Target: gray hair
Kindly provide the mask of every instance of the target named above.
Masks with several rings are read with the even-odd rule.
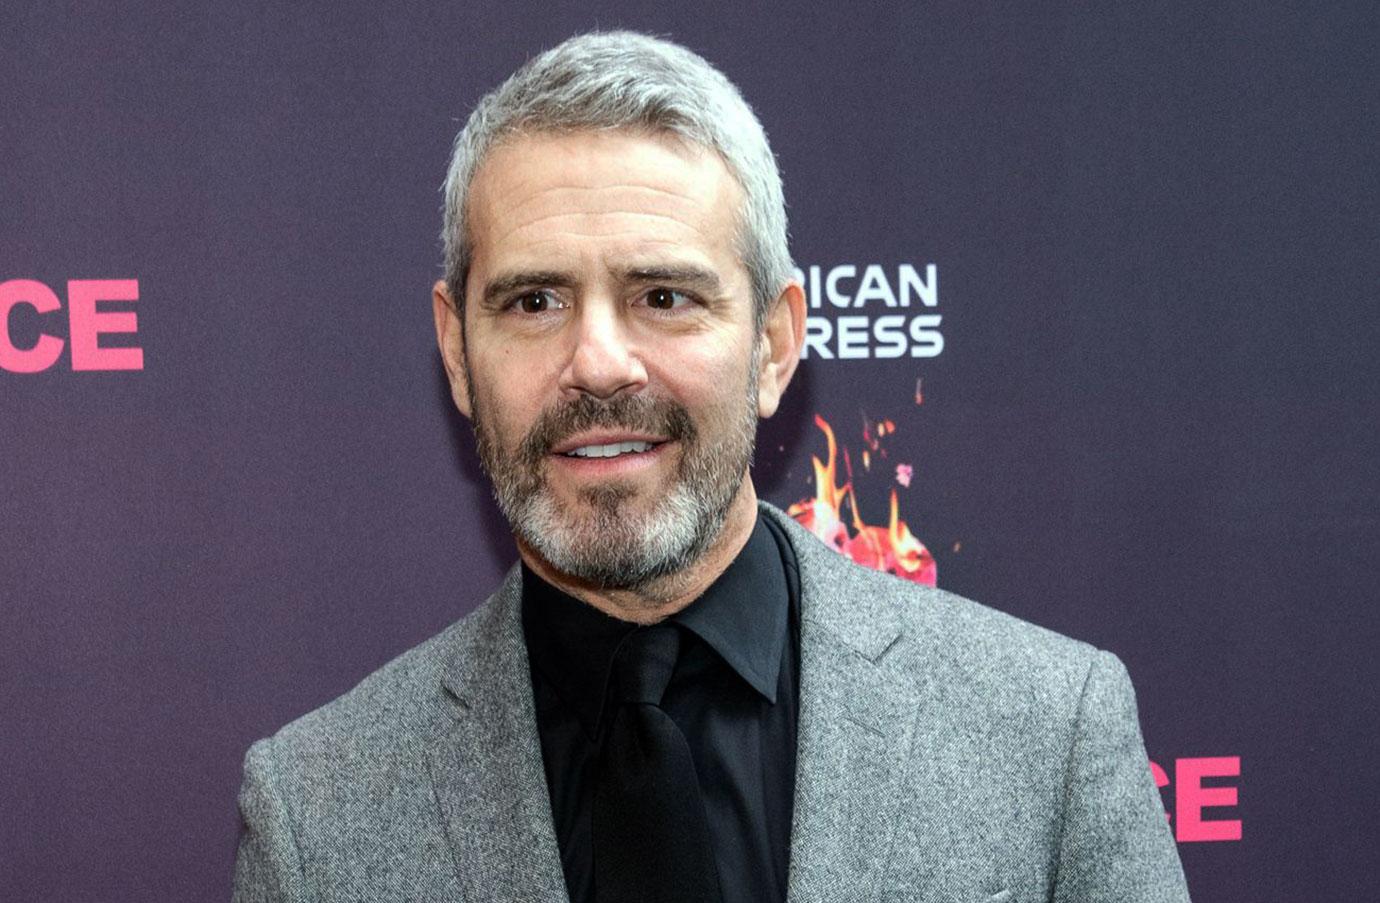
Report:
[[[503,139],[520,134],[582,130],[624,129],[671,134],[717,152],[745,193],[735,241],[752,283],[755,322],[760,329],[770,305],[794,273],[787,243],[786,215],[780,176],[763,128],[735,86],[701,56],[670,42],[629,31],[584,34],[572,38],[528,61],[502,85],[482,98],[455,140],[444,188],[445,279],[454,302],[462,311],[472,249],[465,223],[467,197],[473,177],[486,153]]]

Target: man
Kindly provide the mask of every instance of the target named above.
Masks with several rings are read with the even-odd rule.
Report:
[[[1147,765],[1128,678],[1115,657],[967,601],[854,566],[756,496],[749,471],[757,418],[773,414],[799,360],[806,306],[788,257],[780,179],[761,127],[730,82],[696,55],[666,42],[619,32],[575,38],[533,60],[481,102],[457,140],[446,187],[446,279],[433,290],[437,337],[456,406],[472,420],[482,463],[515,536],[521,564],[477,611],[248,752],[241,806],[245,822],[236,873],[236,900],[764,901],[769,900],[1186,901],[1184,880]]]

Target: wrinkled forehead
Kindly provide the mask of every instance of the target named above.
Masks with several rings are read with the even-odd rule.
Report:
[[[673,134],[607,130],[603,131],[546,131],[510,136],[487,153],[472,182],[466,221],[472,256],[504,257],[530,249],[592,242],[632,245],[681,244],[706,254],[739,253],[736,241],[743,198],[742,189],[718,153]]]
[[[476,239],[476,218],[501,214],[521,192],[537,183],[563,180],[568,189],[590,190],[609,185],[611,176],[635,176],[648,180],[648,186],[666,190],[668,203],[677,195],[689,197],[695,194],[686,183],[687,178],[699,183],[700,193],[716,209],[727,213],[725,220],[732,238],[737,242],[743,222],[745,195],[741,181],[728,161],[716,148],[669,128],[527,128],[519,126],[504,130],[482,154],[475,169],[465,200],[463,241],[472,252]]]

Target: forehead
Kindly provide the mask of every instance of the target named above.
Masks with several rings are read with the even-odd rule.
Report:
[[[582,131],[529,134],[507,139],[488,153],[472,180],[467,213],[467,227],[475,266],[517,263],[503,258],[536,255],[587,256],[592,253],[645,255],[672,250],[709,259],[734,254],[741,189],[717,153],[669,135],[652,135],[623,131]]]

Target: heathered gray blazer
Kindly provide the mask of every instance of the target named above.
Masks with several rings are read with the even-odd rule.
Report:
[[[798,768],[789,879],[790,901],[948,901],[982,903],[1187,901],[1187,888],[1143,748],[1130,681],[1116,657],[961,598],[858,567],[826,547],[776,508],[763,504],[764,514],[783,524],[799,558],[802,613]],[[244,823],[235,875],[235,901],[567,901],[541,756],[520,619],[521,572],[516,567],[488,601],[452,627],[380,669],[351,691],[249,749],[240,801]]]

